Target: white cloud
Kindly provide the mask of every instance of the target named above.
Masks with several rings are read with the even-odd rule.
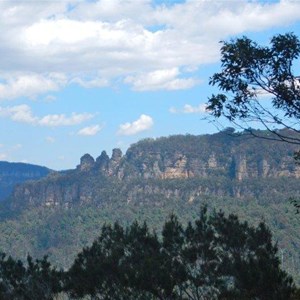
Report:
[[[22,148],[24,146],[21,144],[17,144],[13,146],[12,149],[14,150],[18,150]]]
[[[174,107],[170,107],[169,110],[169,112],[174,114],[178,113],[178,109],[177,109]]]
[[[279,1],[238,1],[238,6],[236,1],[187,1],[174,5],[154,5],[151,0],[129,1],[114,0],[86,1],[66,1],[0,1],[0,52],[5,59],[0,62],[0,99],[10,99],[22,97],[32,97],[63,88],[67,84],[76,83],[86,88],[107,86],[111,82],[124,80],[137,90],[153,90],[160,89],[173,90],[194,87],[199,81],[190,72],[207,64],[219,60],[219,40],[224,40],[233,35],[260,31],[288,24],[300,20],[300,2],[283,0]],[[50,74],[62,74],[61,78]],[[73,9],[67,9],[70,4]]]
[[[37,122],[38,120],[37,118],[33,116],[31,109],[28,105],[22,104],[23,105],[19,105],[10,107],[0,107],[0,116],[8,117],[12,120],[17,122],[33,124]]]
[[[81,129],[81,130],[78,131],[78,135],[87,136],[93,136],[97,134],[102,128],[102,126],[98,125],[92,125],[94,126],[89,126]]]
[[[18,74],[2,75],[4,83],[0,83],[0,99],[7,100],[22,97],[34,98],[37,95],[46,93],[50,91],[57,91],[65,84],[66,80],[63,75],[53,74],[41,75],[43,74],[35,74],[32,73],[28,74]]]
[[[44,99],[44,101],[50,103],[50,102],[54,102],[56,99],[56,97],[52,95],[47,95]]]
[[[49,143],[51,144],[55,142],[55,138],[50,136],[48,136],[48,138],[47,136],[45,140]]]
[[[189,104],[185,104],[183,108],[179,109],[175,108],[176,107],[171,107],[169,110],[169,112],[174,113],[183,113],[187,114],[196,113],[205,113],[206,111],[206,104],[200,104],[197,106],[193,106]]]
[[[0,160],[6,160],[7,158],[8,157],[6,153],[0,153]]]
[[[157,70],[149,73],[145,73],[134,76],[128,76],[125,80],[126,83],[132,84],[134,89],[139,91],[152,90],[174,90],[187,89],[193,87],[200,81],[192,78],[176,78],[180,74],[177,68],[173,68],[171,69]]]
[[[118,134],[121,135],[133,135],[139,133],[143,131],[149,130],[153,125],[153,120],[150,116],[143,114],[139,117],[139,119],[131,123],[128,122],[120,125],[119,127]]]
[[[12,120],[17,122],[26,123],[34,125],[38,125],[50,127],[65,126],[70,126],[80,124],[84,122],[93,118],[94,116],[93,114],[85,113],[77,114],[79,113],[72,113],[71,116],[67,116],[64,114],[51,114],[41,117],[34,116],[31,109],[28,105],[22,104],[24,105],[20,105],[8,107],[0,107],[0,116],[8,117]]]
[[[39,119],[38,122],[39,125],[51,127],[64,126],[70,126],[80,124],[84,122],[85,121],[90,120],[94,116],[93,114],[85,113],[78,114],[76,113],[72,113],[69,117],[64,114],[57,114],[47,115]]]
[[[88,80],[80,78],[81,77],[76,77],[71,80],[71,83],[76,83],[81,86],[85,88],[91,88],[104,87],[109,85],[109,81],[103,78],[97,78],[97,77],[93,79]]]

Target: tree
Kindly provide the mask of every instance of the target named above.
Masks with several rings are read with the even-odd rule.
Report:
[[[220,253],[220,247],[215,243],[216,239],[214,227],[212,223],[206,207],[203,207],[198,218],[193,225],[190,221],[185,231],[185,245],[183,253],[183,259],[186,269],[188,279],[185,286],[184,292],[188,297],[186,298],[193,300],[212,299],[210,300],[218,299],[221,289],[223,289],[224,275],[220,272],[222,263]]]
[[[1,253],[0,258],[0,299],[11,300],[52,300],[55,296],[59,294],[62,289],[62,281],[63,271],[57,271],[49,262],[47,256],[40,260],[33,260],[29,255],[27,258],[27,266],[21,260],[15,261],[11,256],[7,257],[4,253]]]
[[[123,284],[124,272],[122,272],[122,260],[125,254],[124,250],[125,242],[124,229],[117,222],[113,227],[109,225],[103,225],[99,238],[94,241],[91,247],[84,248],[78,255],[68,272],[66,277],[65,290],[67,292],[75,299],[82,298],[87,295],[92,299],[117,299],[115,300],[127,299],[124,296],[126,287]]]
[[[174,279],[173,269],[170,268],[173,256],[168,256],[163,253],[161,243],[156,234],[150,232],[146,223],[141,226],[135,221],[127,230],[126,239],[126,257],[124,261],[124,271],[127,276],[127,280],[126,284],[131,287],[132,291],[138,292],[133,299],[158,299],[162,300],[173,299],[177,299],[174,293],[174,289],[177,284],[176,278]]]
[[[257,121],[273,134],[266,138],[269,138],[300,145],[300,123],[300,74],[294,74],[294,64],[300,54],[300,42],[297,36],[291,33],[277,35],[272,38],[269,46],[261,46],[245,36],[228,42],[223,41],[221,49],[221,64],[222,68],[221,72],[214,74],[210,79],[210,84],[219,88],[222,93],[209,97],[207,109],[215,119],[223,116],[237,126],[251,132],[259,137],[259,133],[251,130],[251,124]],[[278,131],[278,127],[286,129],[282,131]],[[300,159],[299,151],[298,155]]]
[[[140,225],[136,222],[124,229],[119,225],[103,227],[100,237],[91,246],[84,249],[77,257],[73,265],[67,273],[65,291],[75,298],[102,299],[108,300],[112,299],[121,300],[129,299],[146,300],[194,300],[233,299],[286,300],[290,299],[294,289],[293,279],[280,269],[280,264],[277,255],[277,247],[272,244],[272,237],[268,228],[262,223],[257,227],[249,226],[247,222],[241,223],[235,215],[225,216],[222,212],[209,214],[205,206],[201,211],[199,217],[194,223],[190,222],[186,228],[182,226],[176,217],[172,215],[165,223],[160,239],[155,233],[150,233],[146,224]]]
[[[176,216],[172,214],[169,218],[165,223],[162,232],[161,252],[160,250],[162,263],[161,267],[161,271],[165,273],[162,286],[164,291],[167,296],[166,299],[184,299],[184,296],[186,289],[188,277],[188,273],[186,263],[184,259],[184,250],[186,238],[185,237],[185,232],[182,225]]]
[[[294,289],[291,276],[290,278],[285,272],[280,269],[280,263],[277,254],[278,250],[276,245],[273,245],[271,232],[262,221],[257,227],[249,226],[247,222],[242,223],[238,220],[237,216],[232,214],[227,217],[221,212],[212,214],[211,220],[212,226],[217,234],[215,243],[222,249],[220,256],[222,261],[219,273],[223,275],[227,280],[227,287],[225,280],[223,287],[220,291],[219,299],[256,299],[265,300],[272,299],[277,300],[290,299]]]

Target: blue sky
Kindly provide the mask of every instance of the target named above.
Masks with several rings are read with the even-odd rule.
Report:
[[[134,0],[56,1],[0,1],[0,125],[2,129],[0,135],[0,160],[19,161],[43,165],[58,170],[76,167],[82,154],[89,153],[96,158],[105,149],[110,156],[112,148],[120,147],[124,153],[131,144],[143,138],[165,136],[176,134],[200,134],[217,132],[217,128],[206,120],[205,104],[213,89],[208,85],[209,77],[219,70],[219,41],[246,35],[265,45],[273,35],[292,31],[298,35],[300,31],[300,1],[250,1],[236,0],[221,1],[217,0],[167,1]]]

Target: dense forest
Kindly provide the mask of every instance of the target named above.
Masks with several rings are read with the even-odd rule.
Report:
[[[287,300],[300,300],[300,135],[300,78],[299,73],[300,39],[292,32],[274,35],[267,46],[265,33],[286,30],[299,31],[299,8],[295,1],[247,1],[209,5],[209,1],[143,1],[137,5],[132,1],[86,1],[60,3],[51,1],[1,1],[1,52],[5,58],[1,64],[0,89],[4,106],[0,106],[0,113],[4,126],[0,157],[40,160],[41,155],[52,154],[61,159],[69,156],[68,150],[94,148],[96,139],[109,145],[112,140],[132,141],[136,133],[154,135],[165,125],[163,132],[195,131],[200,124],[179,115],[183,113],[201,113],[205,120],[221,127],[224,120],[233,126],[211,135],[179,135],[142,140],[130,146],[124,154],[116,147],[110,156],[104,151],[96,158],[85,152],[74,169],[59,171],[29,164],[0,162],[0,300]],[[206,86],[196,97],[196,87],[207,79],[213,93],[204,104],[200,98],[208,91]],[[216,64],[217,39],[231,37],[228,41],[220,40],[220,63]],[[261,45],[246,36],[236,37],[244,33],[259,37]],[[145,92],[143,104],[134,92]],[[208,73],[217,67],[221,69],[208,79]],[[172,100],[161,106],[161,98]],[[182,99],[191,99],[182,108]],[[4,104],[15,99],[16,105]]]
[[[242,222],[246,221],[252,226],[258,226],[263,220],[271,230],[273,242],[277,244],[281,267],[299,283],[300,221],[291,200],[300,198],[298,168],[293,158],[295,146],[266,140],[258,140],[246,133],[235,133],[230,129],[217,134],[200,136],[183,135],[143,140],[131,146],[124,156],[117,150],[110,159],[104,152],[95,161],[90,155],[84,155],[76,169],[60,172],[53,172],[40,180],[27,182],[16,187],[10,198],[2,203],[0,218],[0,250],[25,263],[28,254],[41,261],[46,254],[50,263],[58,268],[70,269],[79,251],[85,247],[90,247],[95,239],[99,237],[103,225],[117,223],[125,228],[135,221],[142,222],[146,221],[150,231],[154,230],[159,234],[167,217],[174,212],[183,227],[199,218],[202,206],[206,204],[209,210],[222,210],[227,217],[232,213],[236,214]]]
[[[113,225],[106,224],[100,229],[98,238],[88,247],[79,252],[74,261],[68,270],[60,270],[50,264],[47,257],[35,260],[28,256],[25,263],[13,259],[2,254],[0,260],[0,299],[28,300],[73,299],[152,300],[156,299],[165,300],[188,299],[192,300],[209,299],[258,299],[265,300],[276,299],[280,300],[298,299],[298,293],[291,277],[281,270],[277,247],[273,244],[271,232],[262,221],[255,228],[246,222],[240,222],[236,215],[225,216],[223,212],[208,212],[207,207],[202,207],[196,220],[185,225],[181,224],[175,215],[170,215],[159,232],[151,230],[146,223],[134,222],[125,227],[117,223]]]

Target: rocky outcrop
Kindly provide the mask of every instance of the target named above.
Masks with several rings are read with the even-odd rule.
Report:
[[[233,158],[234,172],[234,178],[235,178],[239,181],[243,180],[245,178],[249,177],[249,174],[247,166],[247,160],[245,156],[243,156],[239,155],[239,156]]]
[[[102,151],[101,155],[95,160],[90,154],[86,154],[82,156],[80,160],[80,164],[77,166],[77,170],[81,171],[82,172],[94,171],[99,172],[108,176],[116,176],[120,178],[124,177],[118,174],[119,169],[120,171],[122,156],[122,152],[120,149],[116,148],[117,149],[113,149],[111,160],[109,157],[106,152],[107,151]]]
[[[99,203],[108,199],[118,198],[123,191],[119,190],[118,184],[132,187],[131,191],[124,192],[124,196],[129,202],[137,191],[134,181],[146,183],[142,193],[147,194],[147,189],[154,193],[157,187],[153,186],[149,187],[147,182],[155,180],[157,182],[172,180],[182,180],[182,183],[195,179],[207,179],[212,186],[200,184],[189,192],[188,200],[192,202],[196,195],[213,193],[217,195],[227,195],[241,197],[245,193],[251,195],[251,191],[246,188],[237,188],[237,182],[243,183],[244,180],[288,177],[293,178],[300,178],[300,167],[295,164],[293,153],[297,148],[293,145],[285,145],[263,140],[255,141],[251,140],[246,136],[232,138],[234,137],[217,134],[209,136],[177,136],[152,140],[145,140],[131,146],[123,156],[121,149],[114,149],[110,158],[104,150],[96,160],[88,153],[81,157],[80,162],[76,169],[66,173],[56,174],[39,182],[19,186],[14,193],[12,203],[16,206],[20,203],[27,203],[31,205],[42,205],[48,207],[70,207],[75,204],[82,205],[93,202]],[[167,198],[178,194],[180,189],[172,188],[163,191],[162,195]],[[223,182],[224,180],[231,182],[217,187],[218,181]],[[225,191],[224,186],[234,185],[229,189]]]
[[[164,169],[160,177],[163,179],[180,178],[188,178],[190,175],[188,168],[188,160],[185,154],[175,153],[175,155],[171,158],[165,160]]]
[[[96,166],[97,170],[102,173],[106,173],[108,171],[109,165],[109,157],[106,152],[107,151],[102,151],[101,155],[96,159]]]
[[[108,167],[108,173],[107,171],[108,176],[118,176],[116,177],[121,178],[123,177],[122,173],[119,173],[121,165],[122,156],[122,152],[120,149],[116,148],[112,150],[112,156],[109,162]]]
[[[93,157],[89,154],[86,154],[82,156],[80,160],[80,165],[76,167],[81,171],[89,171],[94,168],[95,164],[95,161]]]
[[[104,150],[96,160],[88,153],[81,157],[77,170],[84,172],[94,171],[109,177],[115,177],[121,180],[136,178],[151,179],[149,178],[162,179],[187,178],[202,177],[206,178],[212,176],[219,175],[226,176],[239,181],[249,178],[265,178],[270,177],[274,178],[283,176],[300,178],[300,166],[295,164],[291,149],[297,149],[291,145],[287,150],[286,147],[278,148],[279,155],[277,160],[272,155],[268,155],[269,148],[265,147],[266,153],[261,153],[254,147],[252,148],[248,141],[242,140],[238,143],[233,143],[229,138],[229,143],[223,149],[219,146],[222,142],[216,145],[210,144],[204,145],[209,149],[201,153],[201,138],[199,148],[197,155],[190,152],[190,146],[181,143],[174,151],[161,151],[155,140],[147,142],[155,146],[148,150],[143,143],[134,145],[129,149],[123,157],[121,149],[113,149],[111,159]],[[265,140],[260,144],[268,144]],[[275,144],[269,144],[270,148]]]

